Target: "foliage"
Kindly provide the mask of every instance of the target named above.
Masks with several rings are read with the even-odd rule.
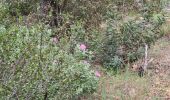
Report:
[[[69,99],[78,97],[87,93],[90,93],[94,91],[97,85],[97,79],[92,71],[89,69],[90,65],[88,65],[73,57],[75,56],[64,51],[59,48],[50,40],[51,30],[38,24],[29,28],[22,26],[12,26],[8,29],[1,25],[0,40],[0,48],[1,46],[0,53],[1,61],[0,65],[1,71],[0,77],[1,81],[1,90],[0,94],[2,99],[20,98],[21,99],[41,99],[45,98],[46,93],[49,99],[55,99],[59,98],[64,99]]]
[[[143,48],[145,43],[149,45],[150,45],[155,42],[157,38],[158,38],[163,34],[160,28],[161,26],[165,21],[165,20],[162,14],[154,14],[149,18],[149,22],[148,20],[141,17],[141,19],[133,19],[128,21],[122,22],[113,19],[109,21],[108,25],[109,25],[105,34],[106,34],[105,38],[104,43],[102,54],[103,54],[102,59],[106,67],[111,68],[117,69],[116,67],[124,66],[127,62],[132,62],[136,60],[141,57],[144,51],[144,49]]]
[[[20,1],[16,0],[8,0],[7,2],[6,0],[8,7],[8,8],[10,15],[15,16],[23,15],[27,15],[35,10],[37,9],[35,9],[37,5],[36,4],[37,0],[31,1],[33,0],[18,0]]]
[[[94,92],[97,86],[97,79],[92,69],[92,62],[98,62],[107,68],[117,70],[124,67],[128,63],[135,61],[142,56],[144,49],[143,47],[145,43],[150,45],[163,35],[161,28],[162,25],[165,21],[162,10],[164,1],[158,0],[142,0],[143,2],[136,0],[90,0],[92,1],[86,0],[2,0],[0,3],[0,71],[0,97],[3,99],[47,99],[78,99],[83,95],[87,95]],[[85,49],[79,49],[82,44]],[[135,15],[130,15],[131,12]],[[36,20],[35,22],[30,20]]]

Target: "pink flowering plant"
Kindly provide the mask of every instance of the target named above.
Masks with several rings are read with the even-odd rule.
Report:
[[[52,40],[53,43],[56,44],[59,42],[58,38],[57,37],[53,37]]]
[[[95,71],[95,76],[97,77],[101,77],[101,75],[99,71]]]
[[[85,44],[81,43],[83,44],[80,44],[79,49],[82,51],[86,51],[87,48]]]
[[[75,50],[75,55],[77,59],[81,60],[86,59],[88,55],[87,56],[88,49],[87,51],[87,46],[83,43],[79,44],[77,44],[77,46]]]
[[[88,60],[86,59],[91,60],[92,60],[93,56],[93,52],[88,50],[87,47],[87,45],[83,43],[79,43],[81,44],[77,44],[76,50],[74,51],[76,51],[75,56],[80,60],[86,60],[84,59]]]

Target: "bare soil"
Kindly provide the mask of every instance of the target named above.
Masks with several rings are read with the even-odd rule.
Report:
[[[151,61],[150,68],[149,70],[148,68],[148,77],[150,77],[150,82],[151,84],[149,96],[154,96],[161,97],[160,99],[164,100],[162,99],[170,100],[170,38],[167,36],[161,39],[157,42],[155,44],[150,51],[150,57],[152,57],[154,59],[152,63]]]

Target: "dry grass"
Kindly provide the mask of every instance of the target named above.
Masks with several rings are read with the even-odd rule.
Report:
[[[165,32],[165,36],[170,35],[170,18],[169,17],[166,19],[166,23],[162,26],[163,31]],[[170,16],[169,14],[168,17],[169,16]]]
[[[156,44],[152,46],[149,52],[150,55],[148,55],[154,59],[153,62],[148,66],[152,69],[149,69],[147,75],[146,73],[144,77],[139,77],[137,74],[137,72],[132,72],[128,70],[124,73],[123,74],[113,75],[106,74],[106,71],[105,71],[101,68],[97,70],[101,70],[102,76],[100,79],[99,86],[97,92],[93,94],[93,95],[86,98],[83,100],[170,100],[170,84],[169,86],[170,80],[170,41],[165,37],[161,39],[156,43]]]
[[[131,74],[128,72],[125,74],[109,77],[110,76],[106,76],[101,79],[100,86],[98,91],[98,95],[95,95],[101,99],[97,99],[100,100],[110,100],[119,99],[117,100],[124,99],[137,99],[140,95],[140,99],[141,98],[145,97],[148,92],[148,89],[147,88],[149,84],[147,84],[147,79],[143,78],[139,78],[136,74]]]

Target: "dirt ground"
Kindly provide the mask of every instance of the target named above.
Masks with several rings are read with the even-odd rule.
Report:
[[[148,77],[150,77],[151,85],[150,90],[150,94],[148,95],[153,96],[163,97],[161,98],[164,99],[170,100],[170,38],[167,36],[163,38],[156,42],[155,44],[150,51],[150,57],[154,59],[153,60],[149,66],[151,67],[148,70],[148,75],[149,73]]]

